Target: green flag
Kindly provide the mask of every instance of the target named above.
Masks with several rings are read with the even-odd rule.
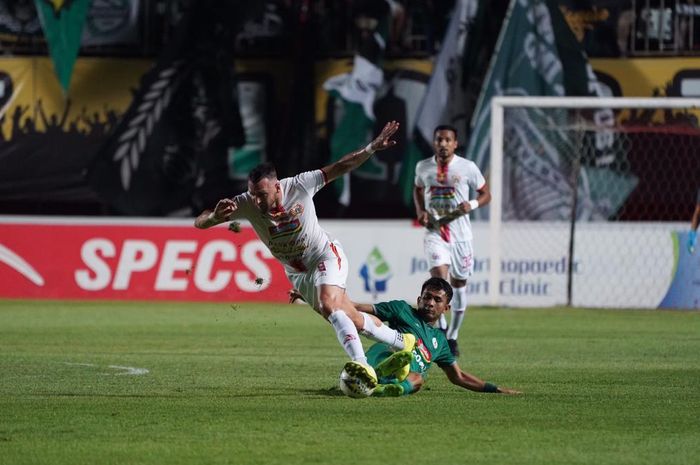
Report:
[[[601,95],[601,89],[581,45],[577,41],[562,15],[555,0],[511,0],[510,4],[471,123],[471,133],[467,151],[468,157],[476,162],[483,172],[487,172],[490,164],[490,115],[492,97],[498,95],[530,96]],[[504,130],[504,180],[508,181],[501,198],[504,219],[566,219],[570,217],[573,195],[571,173],[575,166],[574,159],[581,151],[581,134],[566,129],[568,116],[566,110],[519,109],[509,111]],[[589,167],[583,166],[578,180],[578,217],[599,219],[611,216],[637,182],[631,176],[616,170],[613,161],[620,158],[619,148],[610,137],[608,146],[595,146],[596,153]],[[609,164],[609,175],[617,179],[619,188],[617,192],[624,191],[624,195],[604,199],[601,192],[596,192],[600,168],[605,163]],[[611,109],[600,109],[600,113],[610,113],[594,119],[608,125],[615,124]],[[485,211],[475,212],[483,216]]]
[[[73,68],[80,46],[80,42],[90,0],[35,0],[36,6],[57,76],[63,89],[67,93],[70,83]]]

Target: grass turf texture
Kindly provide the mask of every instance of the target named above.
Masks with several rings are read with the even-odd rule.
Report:
[[[437,366],[433,367],[425,390],[408,398],[355,400],[341,396],[336,380],[346,359],[329,325],[305,306],[234,304],[91,303],[0,301],[0,464],[33,464],[364,464],[418,463],[435,464],[696,464],[700,455],[700,314],[696,312],[567,310],[470,310],[461,333],[462,367],[490,381],[524,390],[524,396],[512,397],[468,392],[450,384]],[[131,375],[109,365],[147,368],[146,375]]]

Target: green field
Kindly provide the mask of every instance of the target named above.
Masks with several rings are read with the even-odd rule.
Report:
[[[0,464],[288,464],[539,464],[697,464],[700,460],[700,312],[471,309],[461,333],[461,367],[492,382],[523,390],[526,394],[516,397],[474,393],[452,386],[435,366],[424,391],[405,398],[355,400],[342,396],[335,383],[346,357],[328,324],[305,306],[236,304],[93,303],[4,301],[0,303]]]

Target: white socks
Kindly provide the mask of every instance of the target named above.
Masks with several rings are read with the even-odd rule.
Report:
[[[403,338],[403,334],[391,328],[382,322],[379,327],[369,314],[361,313],[364,319],[364,324],[361,333],[367,337],[377,342],[385,343],[390,345],[394,348],[402,351],[405,347]]]
[[[342,309],[337,309],[328,316],[328,320],[335,330],[338,340],[352,361],[353,360],[367,365],[367,361],[361,341],[355,325],[346,313]]]
[[[451,308],[452,315],[447,333],[447,339],[457,340],[458,338],[459,330],[465,317],[467,304],[466,286],[453,289],[452,310]]]
[[[445,331],[447,330],[448,326],[447,320],[444,314],[442,314],[439,318],[437,327],[442,330]]]

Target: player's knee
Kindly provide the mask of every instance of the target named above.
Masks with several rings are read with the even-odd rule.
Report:
[[[338,292],[334,289],[323,289],[320,293],[319,299],[323,312],[331,312],[338,308],[346,307],[346,301],[345,294]]]
[[[413,391],[414,393],[418,391],[422,388],[424,384],[424,380],[422,376],[412,373],[411,372],[408,379],[410,380],[411,384],[413,387]]]

